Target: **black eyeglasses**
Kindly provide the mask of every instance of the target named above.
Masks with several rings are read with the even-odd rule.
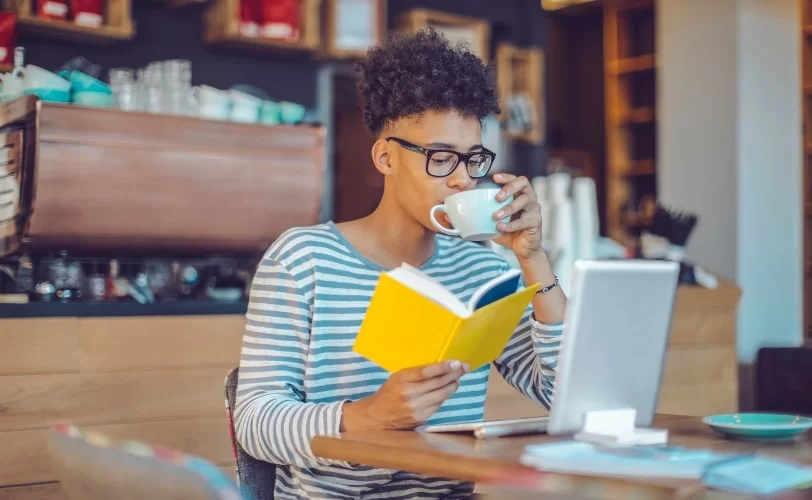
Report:
[[[448,149],[427,149],[396,137],[387,137],[386,140],[392,140],[407,150],[421,154],[426,155],[426,172],[433,177],[445,177],[454,172],[460,162],[464,162],[469,176],[473,179],[483,178],[489,171],[495,158],[495,153],[484,148],[470,153],[463,153]]]

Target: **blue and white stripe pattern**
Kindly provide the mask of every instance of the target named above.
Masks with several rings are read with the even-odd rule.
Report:
[[[306,228],[293,228],[281,236],[264,255],[253,281],[244,336],[234,417],[237,439],[251,456],[277,464],[276,498],[345,499],[467,498],[473,486],[467,483],[316,458],[308,445],[313,436],[338,434],[344,403],[371,395],[386,381],[388,373],[352,352],[352,346],[379,277],[384,270],[355,251],[332,222]],[[561,328],[542,325],[533,319],[530,306],[503,354],[494,364],[506,381],[542,406],[550,408]],[[487,247],[438,234],[433,256],[420,268],[455,293],[462,300],[466,302],[477,287],[510,268],[507,263]],[[428,422],[432,424],[482,420],[489,370],[487,366],[463,376],[458,390]]]

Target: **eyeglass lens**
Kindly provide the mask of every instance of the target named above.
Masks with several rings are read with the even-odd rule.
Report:
[[[456,168],[461,159],[458,155],[452,152],[436,151],[431,154],[428,160],[428,167],[430,175],[441,177],[448,175]],[[477,178],[485,176],[489,171],[492,161],[490,155],[473,153],[470,157],[466,165],[469,176],[473,178]]]

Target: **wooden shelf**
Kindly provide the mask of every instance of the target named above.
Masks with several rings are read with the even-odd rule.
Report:
[[[47,38],[103,45],[107,45],[132,39],[135,35],[135,28],[131,13],[131,5],[130,0],[107,0],[106,15],[106,23],[98,27],[92,27],[79,25],[70,20],[62,21],[39,18],[33,14],[32,0],[22,0],[16,4],[17,24],[21,32],[33,34]]]
[[[656,59],[654,55],[645,55],[634,57],[623,58],[609,61],[608,66],[608,71],[614,74],[623,74],[646,71],[653,70],[656,68]]]
[[[554,12],[589,6],[593,6],[600,7],[604,4],[614,0],[540,0],[543,9],[550,12]],[[647,9],[651,7],[651,0],[615,0],[616,4],[615,8],[620,12],[642,9]]]
[[[546,11],[554,11],[568,8],[585,4],[590,4],[597,3],[599,0],[541,0],[541,7]]]
[[[259,36],[249,36],[241,33],[239,25],[239,0],[214,0],[207,10],[205,16],[204,43],[212,45],[241,49],[264,51],[294,53],[314,53],[319,50],[321,42],[320,29],[320,0],[304,0],[301,4],[302,34],[297,41],[290,41]]]
[[[615,118],[615,122],[620,125],[629,124],[643,124],[655,121],[655,112],[654,108],[646,107],[629,109],[618,112]]]
[[[637,233],[649,224],[651,207],[656,199],[656,70],[657,61],[655,28],[656,20],[654,0],[605,0],[603,12],[606,155],[607,160],[606,181],[606,221],[608,235],[628,247],[636,247],[639,243]]]
[[[623,175],[633,177],[651,176],[656,174],[656,168],[654,160],[640,160],[624,166],[618,165],[612,169],[618,172],[623,172]]]
[[[577,16],[594,14],[595,13],[599,14],[603,4],[603,0],[541,0],[542,9],[551,15],[562,16]]]
[[[109,26],[103,26],[96,28],[81,26],[69,21],[55,21],[33,17],[27,17],[19,16],[18,21],[21,31],[49,37],[73,41],[108,43],[133,39],[135,33],[132,25],[128,28],[121,28]]]
[[[490,24],[486,21],[478,18],[468,17],[430,9],[416,8],[405,12],[398,17],[398,29],[407,32],[414,32],[426,27],[430,26],[445,34],[452,42],[459,41],[464,41],[469,43],[473,52],[485,61],[490,61]]]

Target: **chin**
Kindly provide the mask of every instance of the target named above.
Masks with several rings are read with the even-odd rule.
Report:
[[[428,216],[429,210],[430,209],[426,209],[425,211],[418,216],[414,217],[414,221],[421,226],[424,231],[434,233],[438,232],[431,222]]]

